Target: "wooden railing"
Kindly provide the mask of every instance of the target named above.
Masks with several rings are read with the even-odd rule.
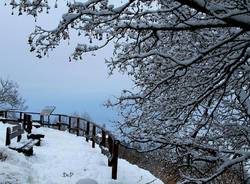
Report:
[[[118,151],[120,143],[111,132],[107,130],[103,127],[93,122],[81,117],[76,116],[72,116],[61,114],[52,114],[49,116],[40,115],[42,114],[35,112],[28,112],[13,110],[0,110],[0,117],[4,117],[0,120],[4,123],[13,123],[15,124],[20,123],[24,124],[30,121],[36,127],[35,123],[40,126],[52,128],[60,130],[67,130],[71,133],[75,134],[78,136],[84,136],[87,142],[92,141],[92,148],[96,148],[95,147],[97,143],[101,149],[102,153],[108,157],[108,166],[112,168],[112,179],[117,179],[118,154]],[[26,117],[30,114],[31,116]]]

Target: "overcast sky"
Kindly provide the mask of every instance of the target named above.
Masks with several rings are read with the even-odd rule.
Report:
[[[0,42],[0,77],[10,79],[16,81],[20,87],[20,93],[26,100],[29,110],[34,111],[40,111],[45,105],[55,105],[57,113],[68,113],[77,112],[81,113],[85,112],[89,113],[93,120],[101,123],[105,123],[115,118],[114,113],[102,106],[105,101],[113,96],[119,96],[120,90],[130,88],[131,83],[128,77],[117,73],[110,77],[108,75],[108,71],[104,59],[109,58],[112,54],[112,47],[109,47],[97,53],[96,56],[87,56],[83,58],[84,61],[68,63],[68,59],[78,41],[77,38],[71,40],[69,47],[66,42],[53,51],[48,58],[37,59],[34,54],[29,52],[29,45],[27,44],[28,36],[34,28],[35,24],[40,25],[48,29],[54,29],[64,10],[62,6],[54,12],[53,8],[50,14],[41,16],[36,23],[33,17],[27,16],[23,16],[11,15],[11,7],[4,7],[4,2],[0,2],[0,23],[1,27]]]

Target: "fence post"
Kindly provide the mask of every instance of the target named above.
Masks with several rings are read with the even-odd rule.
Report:
[[[20,112],[19,119],[20,122],[22,122],[22,114],[24,113]]]
[[[40,122],[41,126],[44,126],[44,116],[42,115],[40,115]]]
[[[117,175],[118,161],[119,144],[119,142],[120,141],[116,140],[115,139],[114,144],[112,155],[112,179],[116,180],[117,179]]]
[[[9,112],[5,111],[4,112],[4,118],[7,118],[7,113]]]
[[[50,115],[47,116],[48,120],[48,127],[50,128],[51,127],[50,124]]]
[[[100,145],[103,145],[101,146],[106,147],[106,133],[103,129],[102,131],[102,139]]]
[[[77,121],[77,136],[79,136],[79,135],[80,129],[79,131],[80,127],[80,118],[78,116]]]
[[[26,130],[27,120],[27,115],[28,114],[24,113],[23,124],[22,122],[23,126],[23,129]]]
[[[61,115],[59,115],[58,120],[58,129],[61,130]]]
[[[69,117],[68,122],[68,127],[70,133],[71,131],[71,117],[69,115],[68,119]]]
[[[111,155],[112,157],[113,145],[113,140],[111,136],[109,134],[108,139],[108,146],[109,152]],[[111,167],[112,165],[112,160],[108,159],[108,166]]]
[[[96,139],[95,141],[96,137],[96,127],[93,123],[92,132],[92,148],[95,148],[95,143]]]
[[[9,127],[7,127],[6,134],[6,144],[5,145],[7,146],[11,144],[10,134],[11,132],[11,128]]]
[[[6,114],[5,111],[0,111],[0,116],[4,118],[6,118]],[[7,121],[6,120],[2,120],[3,123],[5,124]]]
[[[32,128],[32,116],[31,115],[27,115],[27,133],[29,133],[30,135]]]
[[[58,130],[61,130],[61,123],[59,121],[57,124],[58,126]]]
[[[22,137],[22,134],[17,137],[17,142],[21,142],[20,141]],[[21,131],[22,131],[21,125],[19,123],[18,128],[18,132]]]
[[[86,133],[86,140],[88,143],[89,139],[89,134],[90,124],[91,123],[87,122]]]

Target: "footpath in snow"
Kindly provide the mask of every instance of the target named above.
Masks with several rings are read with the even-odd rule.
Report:
[[[164,184],[160,180],[156,178],[149,172],[139,168],[135,165],[132,165],[123,159],[119,159],[118,164],[118,180],[111,180],[111,167],[108,167],[107,162],[107,157],[101,154],[101,150],[97,147],[93,149],[90,143],[85,142],[83,137],[78,137],[70,133],[46,128],[33,129],[34,131],[45,135],[40,147],[34,146],[34,155],[30,157],[26,157],[21,153],[8,149],[5,145],[6,128],[13,125],[3,124],[0,121],[0,155],[7,156],[6,161],[0,161],[0,184],[10,183],[13,184],[76,184],[79,180],[86,179],[80,184],[92,184],[88,180],[96,181],[96,183],[101,184]],[[12,142],[16,141],[14,138]]]

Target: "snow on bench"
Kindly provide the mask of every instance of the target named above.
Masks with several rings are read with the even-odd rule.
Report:
[[[6,132],[6,143],[5,145],[9,148],[16,151],[24,153],[26,156],[30,156],[33,155],[33,146],[36,145],[40,144],[40,140],[35,140],[31,139],[27,141],[21,142],[20,142],[22,138],[22,134],[24,134],[24,128],[23,130],[20,124],[18,125],[11,127],[13,128],[7,127]],[[11,144],[11,139],[16,138],[17,136],[17,143]]]

